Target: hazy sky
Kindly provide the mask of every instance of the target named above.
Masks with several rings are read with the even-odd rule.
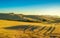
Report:
[[[60,15],[60,0],[0,0],[0,13],[10,13],[8,12],[12,13],[10,12],[18,13],[22,14],[20,13],[25,14],[32,14],[37,15],[35,14],[40,15],[40,14],[45,15]]]

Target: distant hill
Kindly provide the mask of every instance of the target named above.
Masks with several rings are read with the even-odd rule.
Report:
[[[52,23],[60,23],[60,18],[59,18],[56,16],[43,15],[26,15],[20,14],[8,13],[0,13],[0,19],[3,20],[11,20],[18,21],[31,22],[39,22]]]

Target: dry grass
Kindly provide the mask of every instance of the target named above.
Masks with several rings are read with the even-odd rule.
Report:
[[[56,38],[60,38],[60,24],[45,24],[45,23],[28,23],[28,22],[7,21],[7,20],[0,20],[0,38],[55,38],[56,37]],[[23,30],[24,28],[21,29],[21,26],[28,26],[27,29]],[[15,27],[15,26],[19,26],[19,28],[18,29],[13,29],[13,27]],[[30,29],[34,28],[33,30]],[[7,27],[10,27],[9,29]],[[12,29],[10,29],[12,27]],[[34,28],[35,26],[36,28]],[[7,29],[5,29],[6,27]],[[30,27],[28,28],[28,27]],[[37,27],[38,27],[38,28]]]

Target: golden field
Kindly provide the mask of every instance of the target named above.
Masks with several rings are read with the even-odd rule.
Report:
[[[50,23],[52,24],[44,23],[38,23],[26,22],[13,21],[4,20],[0,20],[0,38],[60,38],[60,23]],[[24,26],[23,27],[23,28],[20,27]],[[24,27],[25,26],[27,27]],[[16,27],[18,28],[15,28]]]

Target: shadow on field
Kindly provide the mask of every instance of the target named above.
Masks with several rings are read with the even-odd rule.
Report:
[[[17,30],[21,29],[25,31],[25,30],[30,29],[28,30],[32,31],[36,29],[40,28],[40,26],[36,26],[30,25],[20,25],[16,26],[8,27],[3,28],[6,29]]]
[[[15,35],[14,36],[14,37],[19,38],[60,38],[60,35],[55,33],[51,33],[55,30],[55,27],[49,26],[51,27],[43,26],[31,25],[16,25],[18,26],[6,27],[3,29],[14,30],[19,30],[20,34],[19,32],[17,36],[17,34]]]

